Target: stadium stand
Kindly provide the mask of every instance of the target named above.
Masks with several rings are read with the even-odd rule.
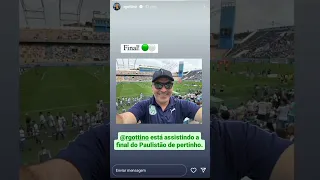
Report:
[[[294,26],[287,26],[285,27],[263,29],[256,31],[252,32],[240,42],[236,44],[234,48],[229,51],[225,56],[235,58],[264,58],[268,59],[273,58],[285,58],[290,57],[294,55]]]
[[[82,61],[86,62],[93,61],[109,61],[109,33],[99,33],[91,31],[87,29],[78,30],[50,29],[20,29],[20,64],[55,62],[77,62]]]
[[[241,40],[245,39],[250,33],[253,33],[249,31],[240,33],[234,35],[234,40],[238,41]],[[219,34],[212,33],[211,36],[212,39],[214,40],[218,40],[219,38]],[[213,44],[212,42],[211,44]]]
[[[152,79],[152,77],[148,76],[124,76],[124,81],[131,82],[139,82],[146,81],[150,82]]]
[[[294,43],[295,26],[284,26],[282,27],[275,27],[237,34],[234,35],[234,48],[227,50],[218,48],[218,43],[211,45],[211,49],[212,73],[211,78],[215,83],[211,85],[211,119],[230,120],[237,120],[251,123],[260,127],[270,132],[274,132],[280,137],[294,141],[295,110],[294,89],[293,87],[294,83]],[[184,79],[192,78],[195,74],[191,72],[184,76]],[[220,37],[216,33],[210,36],[217,42]],[[230,62],[228,66],[223,62]]]
[[[202,70],[194,70],[187,73],[187,74],[183,76],[182,80],[188,80],[197,81],[201,81],[202,79]]]
[[[119,82],[142,82],[146,81],[150,82],[151,81],[153,72],[141,72],[138,70],[117,70],[116,73],[116,81]]]
[[[96,45],[87,46],[70,44],[62,45],[37,45],[31,44],[33,45],[28,45],[20,44],[20,63],[31,63],[54,62],[61,62],[84,61],[108,61],[109,55],[108,56],[109,47],[101,46],[94,46]]]
[[[31,29],[25,28],[20,30],[20,41],[33,41],[37,40],[41,41],[45,40],[47,42],[53,41],[54,42],[61,40],[61,41],[66,40],[72,40],[77,41],[82,40],[86,41],[91,40],[100,41],[104,41],[108,42],[110,40],[110,36],[109,33],[99,32],[95,32],[88,28],[83,28],[81,29],[77,28],[71,29],[73,28],[69,27],[66,29]]]
[[[117,70],[116,73],[118,75],[147,75],[152,76],[153,74],[153,72],[141,72],[137,70]]]

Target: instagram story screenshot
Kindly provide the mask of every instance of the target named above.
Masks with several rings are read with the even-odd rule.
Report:
[[[283,1],[270,0],[265,2],[226,0],[64,0],[19,0],[19,41],[17,45],[19,67],[19,111],[19,124],[16,128],[19,150],[20,180],[98,180],[128,178],[178,178],[232,180],[294,180],[294,144],[299,141],[296,128],[298,116],[296,103],[300,104],[296,79],[297,55],[297,31],[293,17],[293,0]]]
[[[210,74],[210,26],[210,1],[195,1],[111,1],[110,8],[110,68],[110,101],[112,105],[110,111],[110,177],[118,178],[210,178],[210,158],[210,136],[210,124],[209,117],[210,103],[209,98],[204,98],[205,94],[209,95],[210,79],[203,77]]]

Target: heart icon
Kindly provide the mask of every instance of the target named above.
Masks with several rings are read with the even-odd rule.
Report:
[[[193,173],[195,173],[197,170],[197,168],[194,168],[194,167],[189,170]]]

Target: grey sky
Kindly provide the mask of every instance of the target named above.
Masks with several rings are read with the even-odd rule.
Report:
[[[83,0],[83,3],[81,11],[81,16],[80,18],[81,22],[90,21],[92,20],[93,11],[109,12],[110,2],[109,0]],[[43,0],[44,3],[46,19],[47,23],[46,27],[50,28],[55,27],[55,28],[59,27],[59,0]],[[62,4],[62,12],[67,12],[76,13],[77,7],[80,0],[61,0]],[[41,7],[41,0],[23,0],[28,8],[33,10]],[[44,27],[44,20],[30,20],[29,23],[30,27]],[[26,26],[24,15],[21,3],[19,3],[19,8],[20,26]],[[66,15],[62,16],[66,19],[74,19],[75,16]],[[30,15],[38,17],[43,17],[38,13],[30,13]],[[75,23],[73,22],[63,22],[66,23]]]
[[[294,25],[294,0],[236,0],[236,15],[235,32],[243,32],[249,30],[254,30],[262,28],[267,28],[272,27],[272,21],[274,21],[276,26],[289,26]],[[220,13],[217,13],[217,15],[211,15],[211,32],[219,32]],[[220,9],[221,0],[211,0],[211,6],[215,9]]]
[[[158,68],[163,68],[169,70],[173,72],[177,72],[178,70],[179,62],[182,61],[184,62],[184,71],[197,70],[202,69],[202,61],[199,59],[137,59],[136,64],[136,68],[140,65],[153,66],[160,67]],[[124,60],[124,64],[125,68],[128,68],[128,60]],[[123,61],[120,61],[121,65],[122,64],[121,62]],[[134,62],[132,61],[131,61],[132,63]]]
[[[263,28],[272,27],[271,22],[274,21],[276,26],[294,25],[294,0],[237,0],[236,25],[236,32],[242,32],[248,30],[254,30],[259,28]],[[91,21],[93,11],[109,12],[109,0],[84,0],[83,3],[81,17],[81,22]],[[59,0],[43,0],[46,12],[47,26],[48,28],[53,27],[59,27],[59,8],[58,4]],[[65,12],[76,12],[76,8],[79,0],[62,0],[63,4],[62,9]],[[215,32],[215,33],[219,31],[219,24],[220,14],[219,13],[211,16],[211,32]],[[25,0],[26,6],[32,9],[36,9],[41,7],[40,0]],[[32,27],[43,27],[44,25],[43,20],[31,20],[29,24],[31,28]],[[24,16],[22,8],[20,3],[20,23],[21,27],[25,26]],[[221,8],[220,7],[221,0],[211,0],[211,6],[213,6],[217,9]],[[34,14],[36,16],[40,16],[35,14]]]

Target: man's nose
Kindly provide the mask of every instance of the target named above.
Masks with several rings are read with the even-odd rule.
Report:
[[[167,90],[164,86],[159,90],[162,92],[166,92]]]

